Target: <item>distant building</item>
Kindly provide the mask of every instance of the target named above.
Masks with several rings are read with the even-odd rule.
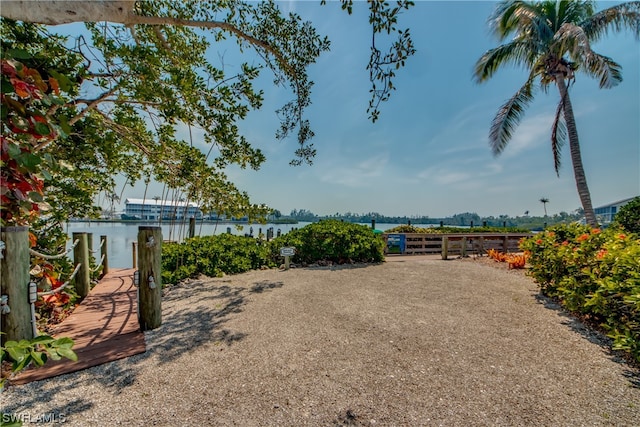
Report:
[[[616,214],[620,208],[634,199],[635,197],[622,200],[602,206],[598,207],[594,209],[595,214],[599,222],[603,224],[608,224],[612,222]]]
[[[171,220],[183,220],[191,218],[202,219],[202,213],[197,204],[190,202],[154,200],[155,199],[148,200],[129,198],[125,199],[125,212],[122,218],[146,220],[158,220],[162,219]]]

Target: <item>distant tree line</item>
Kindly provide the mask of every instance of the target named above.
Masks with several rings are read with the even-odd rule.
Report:
[[[430,225],[428,224],[455,226],[482,226],[485,222],[487,226],[497,226],[518,227],[530,229],[541,229],[546,226],[562,223],[569,223],[578,221],[583,218],[583,210],[579,209],[571,213],[562,212],[549,216],[532,216],[526,215],[514,217],[505,215],[482,217],[476,213],[459,213],[449,217],[409,216],[388,216],[375,212],[364,213],[360,214],[348,212],[343,214],[338,212],[330,215],[318,215],[306,209],[293,209],[288,217],[303,222],[315,222],[325,219],[337,219],[353,223],[370,223],[374,220],[379,224],[416,224]]]

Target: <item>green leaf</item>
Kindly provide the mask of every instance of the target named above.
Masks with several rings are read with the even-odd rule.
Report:
[[[15,144],[9,144],[8,149],[9,156],[14,159],[17,159],[21,154],[21,150],[19,146]]]
[[[22,154],[19,159],[19,163],[31,170],[35,170],[36,166],[40,164],[42,160],[41,157],[31,153],[22,153]]]
[[[24,360],[27,356],[27,354],[24,348],[18,347],[9,347],[7,342],[5,346],[6,351],[11,359],[12,360],[19,363],[20,362]]]
[[[69,92],[73,87],[74,85],[72,81],[65,75],[58,72],[55,70],[51,69],[47,71],[49,72],[48,73],[55,78],[58,82],[60,89],[65,92]]]
[[[58,348],[70,348],[74,345],[74,341],[71,338],[67,337],[63,337],[58,339],[52,345]]]
[[[8,81],[3,78],[0,83],[1,93],[12,93],[14,90],[14,88],[12,84]]]
[[[35,125],[35,130],[38,135],[45,136],[51,134],[51,130],[49,126],[47,124],[40,122],[36,122]]]
[[[47,358],[45,353],[39,351],[33,350],[32,350],[30,354],[31,358],[32,358],[34,363],[38,366],[43,366],[46,362]]]
[[[79,359],[78,358],[75,352],[69,348],[58,348],[57,350],[57,354],[73,361],[77,361]]]
[[[40,335],[31,340],[31,343],[36,344],[47,344],[52,342],[56,340],[52,337],[48,335]]]
[[[43,197],[40,193],[32,191],[28,193],[29,197],[30,200],[36,203],[39,203],[44,201]]]
[[[5,53],[6,56],[9,57],[17,59],[30,59],[33,57],[28,51],[21,49],[7,49]]]

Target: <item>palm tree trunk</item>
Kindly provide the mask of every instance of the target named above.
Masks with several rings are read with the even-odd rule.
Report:
[[[567,128],[568,138],[575,179],[579,196],[584,212],[587,224],[593,227],[597,227],[598,225],[594,211],[592,206],[590,194],[582,161],[579,140],[573,111],[566,84],[562,75],[559,75],[556,79],[556,83],[558,87],[563,104],[564,117]]]

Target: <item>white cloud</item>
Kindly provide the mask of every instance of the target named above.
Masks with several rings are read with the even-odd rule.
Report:
[[[323,169],[320,173],[320,180],[324,182],[353,188],[358,187],[366,187],[371,185],[371,179],[382,176],[389,159],[388,153],[381,153],[350,166],[342,165]],[[323,167],[318,165],[318,171]]]

